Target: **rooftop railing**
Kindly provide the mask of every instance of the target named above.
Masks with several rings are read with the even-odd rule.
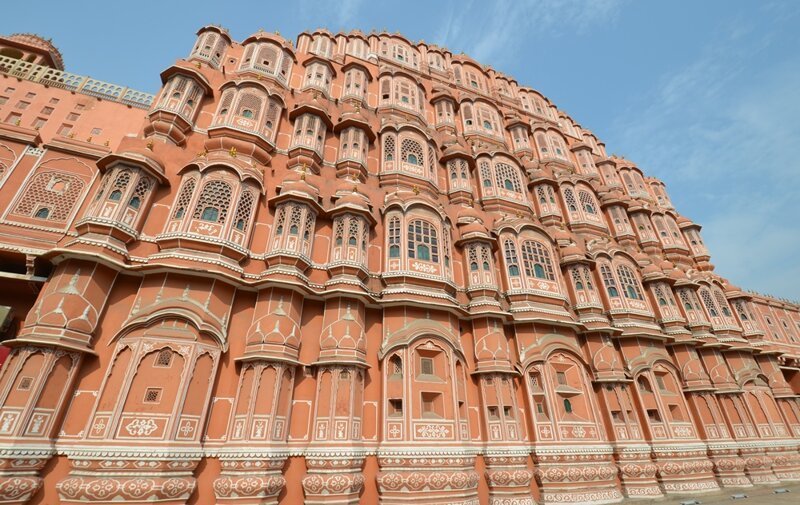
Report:
[[[0,73],[58,88],[63,89],[121,103],[143,109],[149,109],[154,99],[154,95],[84,76],[8,57],[0,56]]]

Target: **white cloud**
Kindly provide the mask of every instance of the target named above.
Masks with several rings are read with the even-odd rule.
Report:
[[[716,40],[682,68],[664,76],[659,86],[644,93],[635,106],[622,113],[613,128],[609,145],[612,150],[621,149],[647,172],[665,180],[678,209],[704,226],[703,234],[718,272],[742,287],[792,298],[800,298],[800,289],[796,281],[800,276],[800,212],[797,207],[800,193],[800,163],[793,147],[800,136],[800,102],[796,99],[800,85],[800,57],[791,51],[782,52],[779,39],[774,33],[760,34],[749,19],[738,19],[720,27]]]
[[[520,50],[532,36],[561,35],[568,33],[581,33],[589,28],[606,22],[617,14],[625,0],[563,0],[556,2],[540,0],[499,0],[491,2],[479,2],[474,10],[471,2],[466,5],[454,3],[444,29],[437,37],[437,43],[462,50],[481,63],[491,62],[496,65],[517,58]]]

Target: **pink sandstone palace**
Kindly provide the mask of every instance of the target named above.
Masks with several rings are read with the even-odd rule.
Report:
[[[395,34],[308,32],[291,41],[261,31],[238,43],[219,27],[205,26],[188,56],[161,72],[162,87],[156,96],[67,72],[55,46],[30,33],[0,37],[0,323],[9,354],[0,373],[0,504],[141,503],[208,505],[302,504],[591,504],[800,480],[800,305],[738,289],[715,273],[697,224],[676,212],[660,180],[645,176],[633,162],[607,153],[603,143],[536,91],[467,57]]]

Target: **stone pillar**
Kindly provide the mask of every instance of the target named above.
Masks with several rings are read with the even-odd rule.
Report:
[[[225,446],[220,452],[222,473],[213,483],[218,505],[276,505],[286,482],[282,471],[289,454],[286,445],[290,422],[291,404],[301,337],[300,319],[304,300],[297,293],[277,288],[270,288],[259,292],[252,323],[247,335],[245,354],[236,360],[240,363],[240,377]]]
[[[0,503],[20,505],[26,503],[43,484],[38,473],[55,453],[54,443],[59,429],[58,421],[72,395],[73,385],[84,356],[91,352],[93,335],[116,277],[116,272],[102,265],[71,259],[58,264],[27,317],[20,335],[8,343],[13,349],[4,365],[0,384]]]
[[[501,321],[488,317],[475,319],[472,323],[476,361],[475,372],[478,376],[481,395],[484,430],[488,439],[489,448],[483,457],[486,465],[485,475],[489,488],[490,504],[534,505],[529,487],[534,473],[528,466],[529,450],[523,443],[523,425],[522,410],[518,405],[514,378],[518,374],[511,365],[509,345]]]
[[[320,336],[320,355],[316,363],[317,387],[314,421],[312,428],[312,441],[306,454],[307,473],[302,482],[306,497],[306,503],[317,505],[332,503],[347,505],[357,505],[364,482],[364,477],[361,471],[364,461],[361,432],[366,362],[366,338],[364,328],[365,307],[356,299],[335,298],[327,301],[325,307],[322,332]]]

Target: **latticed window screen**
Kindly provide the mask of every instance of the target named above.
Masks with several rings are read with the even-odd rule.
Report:
[[[534,277],[553,281],[555,278],[549,252],[544,245],[537,241],[529,240],[522,243],[522,253],[525,275],[530,278]]]
[[[429,222],[419,219],[410,222],[408,226],[408,258],[438,263],[439,259],[439,246],[436,229]]]
[[[396,144],[394,135],[389,134],[384,137],[383,147],[383,151],[384,161],[393,161],[395,158],[395,148]]]
[[[140,208],[141,205],[154,183],[154,180],[150,177],[145,175],[141,175],[134,189],[134,191],[128,203],[129,207],[136,209]]]
[[[578,208],[576,199],[574,193],[571,188],[564,188],[563,192],[564,192],[565,201],[566,201],[569,212],[577,212]]]
[[[172,357],[172,351],[168,349],[163,349],[165,350],[160,351],[157,356],[155,360],[155,366],[160,367],[168,367],[171,365]]]
[[[222,224],[225,222],[231,201],[231,186],[227,182],[215,180],[207,182],[204,186],[202,192],[194,210],[193,219],[201,219]]]
[[[344,223],[345,219],[343,216],[339,216],[335,219],[334,230],[334,245],[339,246],[343,245],[344,235]]]
[[[491,252],[490,248],[486,245],[481,245],[480,248],[481,253],[482,269],[485,271],[491,271],[491,263],[492,265],[491,256]]]
[[[357,246],[359,241],[360,233],[359,228],[359,219],[353,216],[348,216],[348,246]]]
[[[614,297],[618,297],[619,295],[617,284],[612,271],[608,265],[602,264],[600,268],[601,277],[604,285],[609,296]]]
[[[724,316],[729,317],[731,315],[727,301],[724,295],[721,290],[716,285],[713,289],[713,293],[718,305]]]
[[[107,198],[112,201],[119,201],[123,195],[131,179],[131,171],[126,169],[119,171],[116,177]]]
[[[32,178],[13,212],[20,215],[44,218],[50,221],[65,222],[78,201],[85,184],[80,178],[66,173],[47,171],[38,174]],[[47,212],[38,212],[43,209],[47,209]]]
[[[661,284],[656,286],[655,291],[656,299],[659,306],[674,306],[675,304],[672,294],[670,289]]]
[[[507,190],[519,193],[523,192],[518,172],[516,168],[508,164],[499,162],[495,164],[495,174],[498,187],[501,187]]]
[[[617,272],[625,297],[631,299],[642,300],[644,299],[638,282],[632,270],[627,265],[619,265],[617,268]]]
[[[246,231],[253,208],[255,199],[253,193],[250,191],[244,190],[241,195],[237,207],[234,224],[235,228],[241,231]]]
[[[492,187],[493,185],[490,165],[488,161],[482,160],[479,165],[480,174],[483,187]]]
[[[174,219],[181,219],[186,213],[187,208],[192,198],[196,183],[195,178],[189,178],[184,184],[176,201],[173,216]]]
[[[720,311],[707,288],[702,288],[700,291],[700,297],[709,313],[713,317],[719,317]]]
[[[401,242],[401,230],[400,219],[397,217],[392,217],[389,221],[388,231],[389,230],[388,240],[389,246],[389,258],[400,258]]]
[[[505,259],[509,275],[514,276],[519,276],[520,272],[516,249],[516,247],[513,241],[507,238],[504,243],[504,251]]]
[[[415,165],[423,165],[423,150],[421,144],[415,140],[406,138],[401,141],[401,159],[405,162]]]
[[[594,198],[589,192],[585,190],[581,190],[579,193],[579,198],[582,204],[583,208],[585,212],[592,215],[597,214],[597,206]]]
[[[264,98],[252,92],[244,92],[239,94],[236,110],[236,114],[245,118],[255,120],[260,117],[262,108],[264,104]]]

